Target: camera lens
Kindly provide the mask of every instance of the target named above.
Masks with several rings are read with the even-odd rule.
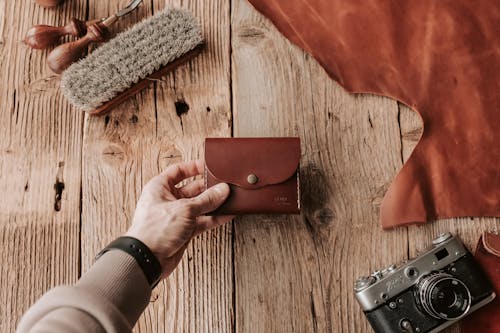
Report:
[[[464,316],[470,310],[471,296],[469,291],[464,283],[450,275],[443,273],[437,273],[423,278],[418,284],[418,291],[420,303],[426,312],[435,318],[449,320],[456,320]]]

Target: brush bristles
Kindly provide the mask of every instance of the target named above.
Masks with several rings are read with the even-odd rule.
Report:
[[[176,9],[167,9],[135,25],[128,30],[119,34],[114,38],[97,49],[85,58],[70,66],[63,74],[61,80],[61,88],[64,95],[75,107],[84,111],[91,111],[111,100],[124,91],[169,63],[182,56],[202,43],[203,39],[200,28],[192,15],[187,11]]]

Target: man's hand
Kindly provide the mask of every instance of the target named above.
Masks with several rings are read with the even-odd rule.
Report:
[[[147,245],[159,260],[163,271],[163,277],[168,276],[178,264],[190,240],[195,236],[207,230],[224,224],[231,220],[233,216],[201,216],[218,208],[228,197],[230,190],[228,185],[224,183],[218,184],[204,191],[204,179],[195,180],[182,187],[175,186],[187,178],[201,174],[205,168],[202,160],[188,162],[171,165],[164,172],[150,180],[143,190],[137,205],[132,225],[125,235],[137,238]]]

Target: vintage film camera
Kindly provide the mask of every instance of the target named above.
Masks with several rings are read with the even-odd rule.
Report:
[[[458,238],[449,233],[440,235],[432,241],[432,245],[416,258],[403,263],[399,266],[393,265],[385,269],[373,273],[367,277],[362,277],[357,280],[354,287],[355,295],[374,331],[378,333],[394,333],[399,332],[418,333],[439,332],[460,319],[490,302],[495,298],[495,294],[489,281],[470,253]]]

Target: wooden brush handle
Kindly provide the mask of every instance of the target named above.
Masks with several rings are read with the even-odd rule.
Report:
[[[88,26],[86,35],[79,39],[73,42],[63,44],[55,48],[49,55],[47,59],[48,65],[54,72],[59,74],[72,64],[84,56],[84,53],[92,42],[101,42],[105,40],[109,34],[108,26],[101,22]]]
[[[61,37],[67,35],[71,35],[77,37],[82,36],[87,33],[87,24],[84,22],[73,17],[68,25],[61,27],[50,26],[46,25],[36,25],[29,29],[24,39],[24,43],[31,47],[35,49],[45,49],[57,43]]]
[[[64,1],[65,0],[35,0],[36,3],[44,7],[54,7],[58,5]]]

